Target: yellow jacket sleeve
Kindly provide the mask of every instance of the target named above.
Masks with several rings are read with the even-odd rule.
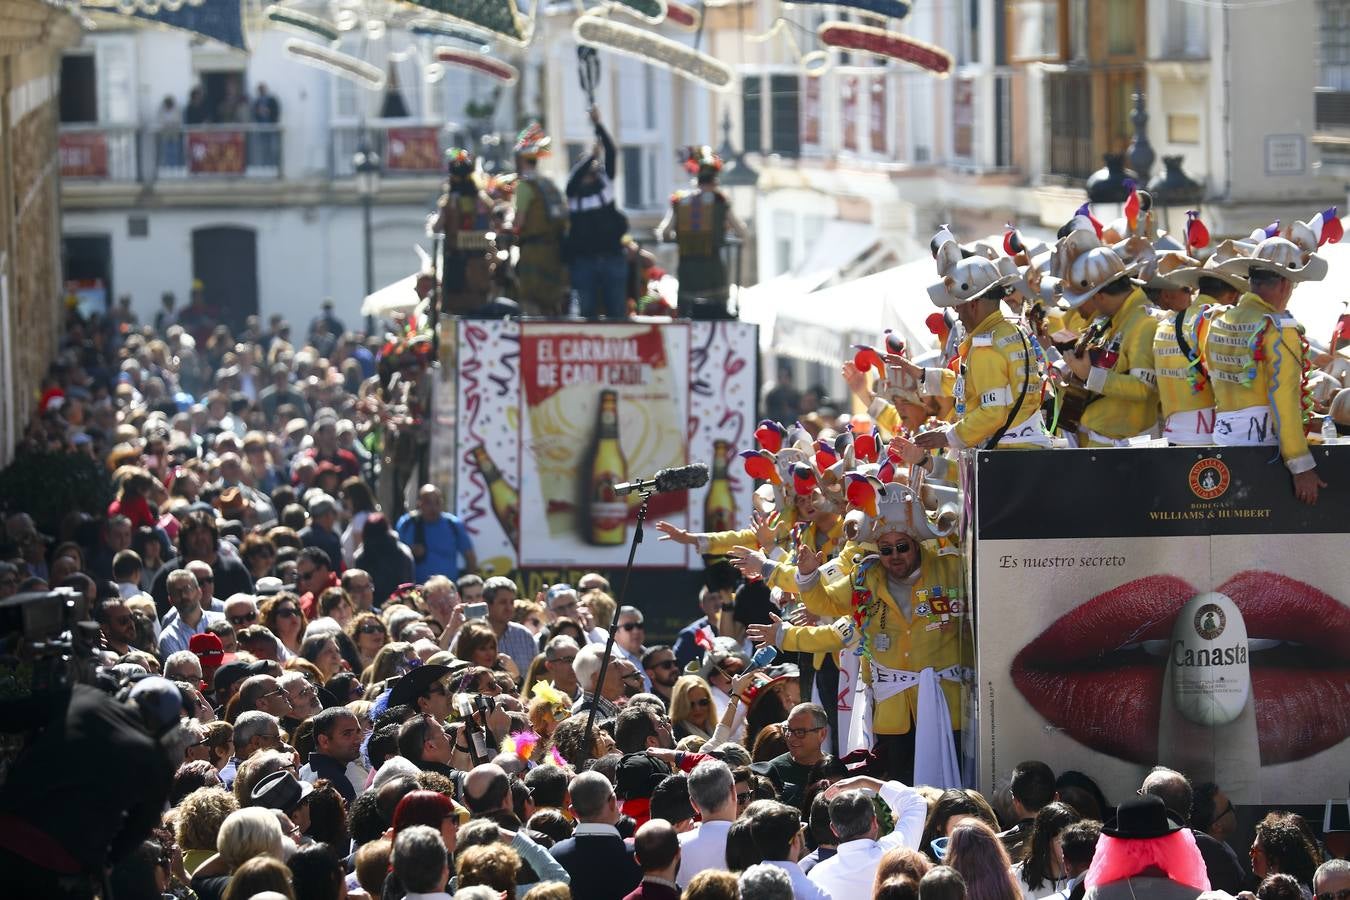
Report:
[[[744,529],[740,530],[711,533],[706,535],[708,546],[706,553],[712,555],[721,555],[726,553],[736,546],[745,546],[753,549],[758,547],[758,540],[753,529]]]
[[[1106,373],[1105,381],[1100,390],[1104,396],[1133,401],[1158,403],[1153,345],[1157,322],[1151,316],[1137,316],[1123,336],[1119,359],[1114,369]]]
[[[953,428],[963,447],[973,447],[993,436],[1007,421],[1013,399],[1012,385],[1021,383],[1022,379],[1011,375],[1006,359],[994,346],[972,348],[966,360],[966,412]]]
[[[784,626],[780,642],[782,650],[792,652],[807,652],[811,653],[836,652],[842,649],[844,645],[843,639],[833,624],[810,626]]]
[[[851,614],[853,590],[850,576],[845,576],[827,584],[819,574],[807,585],[797,585],[804,605],[812,614],[834,617]]]
[[[1296,474],[1315,468],[1315,461],[1310,453],[1303,422],[1302,397],[1302,376],[1303,354],[1301,338],[1296,327],[1267,328],[1262,338],[1263,358],[1270,361],[1270,402],[1277,421],[1278,438],[1281,455],[1290,471]]]
[[[879,398],[869,408],[869,412],[875,409],[874,421],[883,434],[884,439],[888,440],[900,431],[902,427],[900,416],[894,405]]]

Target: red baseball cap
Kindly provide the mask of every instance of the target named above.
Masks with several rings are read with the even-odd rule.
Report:
[[[213,633],[208,632],[191,636],[188,649],[198,657],[202,667],[204,676],[209,680],[209,672],[213,671],[223,665],[235,659],[235,654],[228,654],[223,652],[223,644],[219,636]]]

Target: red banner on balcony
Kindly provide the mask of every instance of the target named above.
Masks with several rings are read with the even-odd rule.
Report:
[[[886,120],[887,102],[887,85],[886,76],[878,75],[871,78],[870,91],[870,141],[872,153],[885,154],[887,150],[887,124]]]
[[[821,143],[821,78],[803,75],[802,130],[802,144],[816,146]]]
[[[58,149],[61,177],[66,178],[82,178],[105,177],[109,176],[107,139],[105,133],[92,131],[60,133],[58,140]]]
[[[441,168],[441,156],[436,127],[393,127],[387,131],[386,170],[400,172],[439,173]]]
[[[186,134],[189,157],[189,172],[196,174],[218,174],[243,175],[246,168],[246,134],[240,131],[191,131]]]

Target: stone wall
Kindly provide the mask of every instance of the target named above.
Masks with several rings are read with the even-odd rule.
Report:
[[[59,7],[39,0],[0,0],[0,465],[7,464],[36,404],[40,382],[56,351],[61,321],[60,219],[57,153],[56,149],[58,85],[61,50],[79,35],[74,19]]]

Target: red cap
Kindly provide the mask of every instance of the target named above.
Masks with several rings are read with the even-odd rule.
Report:
[[[235,655],[223,653],[223,644],[219,636],[209,631],[201,634],[193,635],[189,641],[189,650],[199,657],[204,672],[209,669],[214,669],[234,660]]]

